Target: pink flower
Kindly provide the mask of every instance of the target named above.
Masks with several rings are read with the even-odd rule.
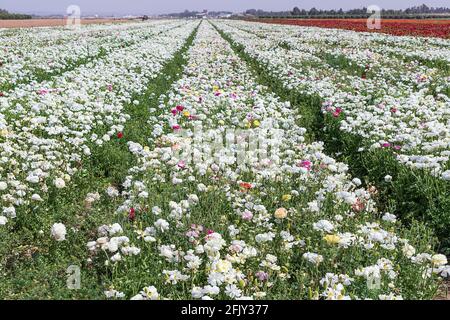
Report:
[[[50,92],[46,89],[41,89],[36,92],[40,95],[44,95]]]
[[[185,161],[181,160],[180,160],[177,165],[179,168],[184,169],[186,165]]]
[[[177,107],[176,105],[176,110],[180,112],[182,112],[184,109],[184,107],[180,105],[178,105]]]
[[[342,112],[342,109],[339,107],[337,107],[333,113],[333,117],[337,117],[335,118],[339,117]]]
[[[181,129],[180,125],[173,125],[172,128],[174,130],[180,130]]]
[[[253,216],[252,212],[248,211],[250,210],[245,210],[242,214],[242,219],[249,221],[253,218]]]
[[[393,109],[392,107],[390,111],[393,113],[395,113],[399,110],[397,108],[393,107]]]
[[[310,170],[311,170],[312,163],[310,163],[312,162],[308,160],[304,160],[300,162],[297,166],[305,168],[309,171]]]
[[[111,92],[113,88],[114,87],[110,84],[107,85],[107,90]]]
[[[263,281],[268,280],[269,276],[268,273],[267,273],[263,271],[259,271],[254,275],[261,281]]]
[[[188,230],[190,231],[186,232],[186,236],[190,238],[198,238],[199,235],[197,231],[195,230]]]
[[[380,145],[385,148],[387,148],[391,146],[391,144],[387,142],[383,143]]]

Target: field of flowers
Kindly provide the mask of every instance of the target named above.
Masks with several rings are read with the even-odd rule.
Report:
[[[1,43],[0,76],[0,299],[129,299],[146,300],[169,299],[434,299],[450,274],[447,256],[450,246],[450,164],[450,44],[449,40],[393,36],[221,20],[165,20],[140,23],[83,26],[80,30],[52,28],[0,30]]]
[[[257,20],[260,22],[314,27],[351,30],[361,32],[379,32],[399,36],[420,36],[427,37],[450,38],[450,20],[446,19],[438,19],[434,20],[430,19],[384,19],[380,29],[367,30],[367,19],[284,19],[263,19]]]

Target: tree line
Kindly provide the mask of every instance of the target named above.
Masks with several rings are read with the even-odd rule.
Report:
[[[344,10],[341,8],[337,10],[333,9],[329,10],[316,9],[314,7],[308,10],[296,7],[291,11],[267,11],[254,9],[250,9],[245,11],[246,14],[260,17],[269,16],[273,17],[280,16],[314,17],[321,16],[362,16],[367,16],[371,14],[367,12],[367,8],[365,7],[357,9]],[[395,16],[399,17],[403,16],[420,15],[431,15],[450,14],[450,8],[442,7],[429,7],[424,4],[420,6],[416,6],[405,9],[394,10],[392,9],[382,9],[380,14],[387,16]]]
[[[0,20],[5,20],[18,19],[22,20],[23,19],[31,19],[32,17],[33,16],[25,14],[21,14],[9,13],[8,11],[1,9],[0,10]]]

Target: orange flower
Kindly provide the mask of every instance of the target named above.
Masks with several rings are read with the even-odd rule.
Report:
[[[239,184],[241,188],[248,190],[252,188],[252,185],[249,183],[246,182],[242,182]]]

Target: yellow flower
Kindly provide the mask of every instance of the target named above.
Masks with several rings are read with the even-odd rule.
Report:
[[[278,208],[275,212],[274,214],[275,218],[279,219],[283,219],[287,217],[287,210],[284,208]]]
[[[224,259],[217,261],[216,267],[217,271],[218,271],[222,273],[226,273],[227,272],[232,268],[232,263],[227,260],[222,260]]]
[[[220,88],[216,85],[213,86],[213,91],[218,91],[219,89]]]
[[[190,116],[190,112],[186,110],[183,112],[183,114],[185,117],[189,117]]]
[[[292,197],[292,195],[288,194],[286,194],[282,196],[282,200],[285,201],[290,201]]]
[[[0,137],[6,137],[8,134],[9,133],[7,129],[3,129],[1,130],[0,131]]]
[[[253,122],[253,126],[256,128],[260,126],[260,121],[258,120],[254,120]]]
[[[337,235],[326,235],[323,239],[329,244],[338,244],[340,242],[341,238]]]
[[[246,128],[251,128],[251,123],[250,122],[246,122],[245,124]]]
[[[145,146],[144,149],[144,151],[149,152],[150,150],[148,146]]]
[[[220,120],[217,122],[221,125],[224,125],[226,123],[222,120]]]

